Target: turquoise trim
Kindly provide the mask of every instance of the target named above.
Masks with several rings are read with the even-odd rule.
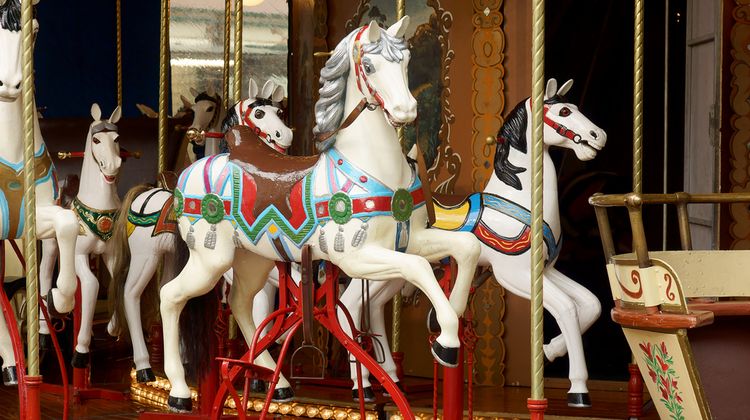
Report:
[[[2,189],[0,189],[0,211],[2,211],[2,219],[3,223],[2,234],[2,239],[8,239],[10,218],[8,202]]]
[[[17,173],[22,171],[24,162],[22,160],[16,163],[13,163],[7,160],[0,157],[0,163],[13,169]],[[42,156],[46,149],[45,143],[42,142],[39,150],[35,152],[34,157],[37,158]]]

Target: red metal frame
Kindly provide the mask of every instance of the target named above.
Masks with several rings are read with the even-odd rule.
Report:
[[[637,364],[631,363],[629,366],[630,379],[628,385],[628,417],[632,419],[636,419],[643,416],[643,380]]]

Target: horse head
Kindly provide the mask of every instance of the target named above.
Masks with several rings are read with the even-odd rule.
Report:
[[[280,103],[284,98],[284,91],[283,87],[270,80],[265,83],[262,89],[259,89],[257,83],[251,78],[249,84],[248,97],[233,108],[237,114],[237,123],[250,127],[269,147],[281,153],[287,153],[287,149],[291,146],[293,139],[293,132],[284,122]]]
[[[358,88],[370,106],[376,105],[381,106],[391,126],[398,127],[414,121],[417,115],[417,102],[409,90],[407,71],[410,58],[410,52],[407,47],[404,35],[409,25],[409,17],[405,16],[386,30],[380,28],[374,19],[370,24],[355,31],[352,47],[349,52],[350,66],[354,71]]]
[[[117,106],[108,120],[101,120],[101,110],[98,104],[94,103],[91,108],[91,114],[93,121],[90,126],[85,151],[86,159],[93,159],[101,174],[103,179],[106,184],[113,184],[116,180],[122,161],[120,154],[119,136],[116,124],[119,120],[121,116],[121,108]]]
[[[183,95],[179,95],[183,104],[181,111],[193,110],[194,117],[189,129],[199,133],[207,131],[216,125],[220,116],[221,96],[214,91],[213,87],[209,87],[207,90],[199,93],[196,89],[190,87],[190,92],[194,98],[192,102]],[[195,141],[201,146],[205,140],[201,137]]]
[[[2,52],[2,59],[0,59],[0,101],[8,102],[12,102],[19,98],[21,94],[22,68],[22,48],[21,17],[21,5],[20,0],[0,0],[0,52]],[[35,35],[38,30],[38,22],[33,18],[33,31]]]
[[[569,80],[558,89],[556,79],[550,79],[546,85],[544,108],[544,140],[546,145],[562,147],[573,150],[579,160],[585,161],[593,159],[606,144],[607,136],[605,132],[593,123],[580,111],[576,105],[568,103],[563,96],[572,88],[573,80]]]

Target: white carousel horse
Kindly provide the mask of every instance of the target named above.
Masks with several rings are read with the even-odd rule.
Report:
[[[222,97],[217,93],[215,93],[213,87],[209,87],[206,91],[200,93],[192,87],[190,91],[194,98],[192,103],[182,95],[179,95],[183,104],[183,109],[192,109],[194,113],[193,120],[188,130],[194,130],[199,133],[204,131],[219,132],[223,121],[225,117],[225,111],[222,107]],[[194,140],[189,138],[189,147],[187,147],[188,158],[190,163],[206,156],[215,154],[219,152],[219,139],[213,138],[205,138],[201,136],[197,136]]]
[[[531,158],[527,145],[531,129],[528,120],[531,102],[527,99],[519,104],[509,115],[499,133],[493,175],[482,193],[475,193],[456,205],[443,205],[437,197],[435,201],[436,219],[435,228],[473,232],[482,243],[482,254],[479,265],[492,267],[495,278],[508,291],[524,298],[530,297],[530,227],[530,174]],[[599,318],[601,306],[597,296],[553,267],[560,248],[561,235],[558,202],[557,175],[548,151],[550,146],[572,149],[581,161],[592,160],[606,144],[606,133],[595,125],[573,105],[566,102],[563,97],[572,86],[572,79],[557,90],[555,78],[547,83],[545,100],[544,133],[544,237],[547,263],[544,272],[544,306],[555,318],[562,332],[543,347],[548,362],[569,353],[570,364],[569,377],[571,384],[567,403],[572,406],[585,407],[590,405],[586,381],[588,377],[581,336]],[[399,289],[398,281],[390,285],[370,281],[372,332],[385,350],[383,367],[392,379],[397,380],[396,371],[387,342],[384,321],[383,307]],[[360,320],[362,286],[359,280],[352,282],[340,299],[348,307],[355,322]],[[364,374],[363,381],[365,395],[375,397]],[[352,364],[352,377],[356,388],[356,373]]]
[[[252,338],[256,328],[252,318],[253,297],[263,286],[275,261],[300,261],[303,245],[311,245],[312,259],[329,260],[350,276],[385,281],[401,277],[418,286],[432,302],[442,330],[430,349],[438,362],[455,367],[459,348],[458,317],[464,311],[481,246],[473,234],[426,229],[427,214],[424,204],[422,187],[414,167],[408,163],[401,150],[395,127],[415,120],[417,103],[408,89],[406,72],[410,55],[403,35],[408,25],[407,16],[385,31],[374,22],[351,33],[338,45],[321,72],[320,98],[316,105],[316,133],[323,153],[319,156],[294,158],[262,151],[255,136],[244,127],[233,128],[226,137],[232,152],[199,160],[181,174],[175,194],[175,206],[180,232],[188,247],[190,255],[183,270],[160,290],[164,341],[165,371],[171,383],[168,407],[178,411],[190,410],[191,402],[179,347],[179,317],[188,299],[206,294],[213,289],[219,276],[233,266],[234,281],[230,296],[231,309],[246,340]],[[449,301],[444,295],[428,263],[451,255],[459,265],[455,287]],[[271,368],[276,365],[266,350],[258,356],[257,364]]]
[[[165,188],[154,188],[143,185],[130,190],[123,201],[120,214],[116,221],[113,241],[116,246],[115,274],[113,284],[115,310],[108,325],[108,332],[115,337],[123,333],[122,327],[127,327],[132,342],[137,381],[142,382],[154,381],[155,377],[150,364],[149,355],[143,333],[141,317],[141,296],[153,277],[162,255],[166,258],[162,278],[171,280],[174,276],[170,271],[175,252],[175,235],[177,228],[172,209],[172,191]],[[292,132],[280,118],[279,103],[284,97],[284,89],[269,80],[260,91],[255,81],[251,79],[248,98],[234,105],[227,118],[232,125],[239,124],[247,126],[260,133],[274,133],[267,136],[266,143],[270,146],[279,145],[286,150],[291,144],[293,137]],[[274,292],[271,288],[265,296],[260,294],[255,298],[259,308],[273,306]],[[291,387],[287,384],[276,389],[275,399],[280,401],[291,398]],[[278,271],[272,270],[269,280],[278,284]],[[126,325],[119,323],[124,317]]]
[[[0,232],[3,239],[22,238],[24,230],[23,181],[22,102],[20,86],[22,78],[20,0],[0,1],[0,143]],[[73,212],[55,205],[59,194],[55,170],[42,137],[37,118],[34,119],[34,129],[36,212],[36,234],[38,239],[56,238],[60,245],[60,267],[56,289],[51,289],[47,297],[47,303],[51,312],[57,315],[71,311],[75,301],[76,279],[74,267],[74,253],[78,229],[77,220]],[[0,315],[0,356],[3,360],[2,371],[4,385],[10,385],[17,383],[16,359],[12,349],[9,333],[4,318]],[[53,273],[42,269],[40,273],[40,279],[51,278]],[[38,23],[34,20],[34,31],[38,29]]]
[[[117,106],[108,120],[102,120],[100,106],[96,103],[91,106],[91,115],[93,119],[88,131],[81,170],[79,191],[71,206],[78,217],[82,236],[77,240],[75,255],[75,270],[80,282],[81,292],[81,321],[72,362],[73,367],[82,368],[88,366],[94,314],[99,286],[99,281],[90,269],[89,255],[102,255],[104,263],[110,274],[113,274],[113,248],[111,239],[115,218],[120,206],[116,182],[122,160],[120,153],[119,136],[116,124],[121,116],[121,109]],[[54,239],[43,241],[42,266],[47,267],[53,265],[57,255],[57,249]],[[40,283],[40,289],[42,293],[49,288],[50,284]],[[40,333],[49,333],[48,329],[40,329]]]

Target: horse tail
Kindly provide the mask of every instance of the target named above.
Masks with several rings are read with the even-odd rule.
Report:
[[[145,184],[140,184],[130,189],[123,200],[122,204],[114,223],[112,236],[109,241],[114,244],[113,251],[113,257],[114,261],[113,265],[112,278],[109,289],[109,299],[110,315],[114,315],[117,321],[118,328],[117,335],[122,336],[127,330],[127,325],[124,304],[124,289],[129,270],[131,256],[128,239],[128,213],[133,202],[138,196],[152,187]]]
[[[183,360],[186,366],[186,376],[191,380],[196,381],[207,373],[211,367],[211,362],[215,357],[213,344],[215,335],[214,326],[217,318],[219,306],[219,299],[218,294],[220,281],[213,290],[203,295],[192,298],[188,300],[180,316],[179,328],[183,353]],[[186,265],[189,255],[189,251],[187,245],[180,235],[174,235],[174,273],[180,273]],[[172,280],[167,278],[166,282]]]

